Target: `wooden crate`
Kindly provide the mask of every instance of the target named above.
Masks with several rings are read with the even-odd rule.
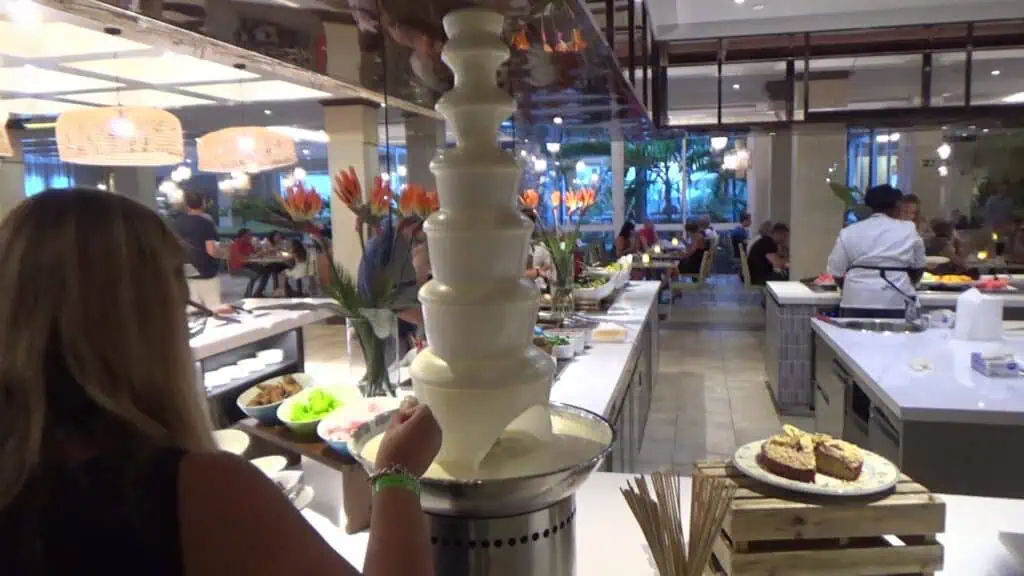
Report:
[[[803,495],[774,488],[744,475],[732,465],[722,462],[699,462],[694,473],[722,478],[738,488],[714,549],[713,562],[716,576],[841,576],[930,575],[943,567],[943,547],[935,538],[945,528],[945,502],[904,474],[892,492],[878,496],[862,498],[831,497]]]

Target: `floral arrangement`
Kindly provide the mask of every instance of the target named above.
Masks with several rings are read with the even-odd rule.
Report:
[[[396,313],[417,306],[416,292],[403,283],[404,274],[412,267],[411,253],[391,258],[377,267],[366,266],[370,276],[363,285],[370,289],[360,291],[357,279],[352,272],[341,267],[330,257],[330,246],[324,241],[322,232],[313,221],[323,209],[323,202],[313,189],[306,190],[300,183],[289,188],[279,200],[278,205],[269,207],[263,220],[269,224],[310,234],[320,249],[318,264],[327,274],[321,274],[321,290],[334,301],[329,304],[283,304],[278,307],[293,309],[326,308],[350,320],[356,331],[367,365],[364,381],[366,395],[371,396],[394,393],[388,374],[389,367],[385,359],[385,339],[391,336]],[[437,194],[416,185],[408,185],[398,197],[397,205],[393,190],[380,176],[376,177],[367,199],[354,168],[350,167],[334,177],[332,195],[355,215],[362,260],[366,257],[368,244],[378,238],[391,243],[389,254],[395,254],[400,232],[395,219],[411,217],[425,218],[440,208]]]
[[[596,191],[592,188],[583,188],[573,191],[555,191],[550,194],[549,199],[555,217],[556,225],[552,232],[540,226],[542,242],[550,253],[556,270],[559,283],[570,281],[574,276],[575,269],[574,260],[575,251],[580,234],[580,228],[583,216],[588,209],[596,203]],[[526,208],[535,209],[539,203],[539,195],[535,189],[528,189],[519,196],[520,204]],[[565,217],[566,221],[559,225],[559,208],[564,204],[566,210]],[[571,225],[567,230],[565,224]],[[575,225],[571,224],[575,218]]]

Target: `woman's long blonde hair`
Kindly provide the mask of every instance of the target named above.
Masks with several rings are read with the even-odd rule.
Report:
[[[156,213],[127,198],[106,192],[79,189],[46,191],[17,205],[0,225],[0,510],[12,502],[39,464],[59,457],[59,438],[84,439],[91,450],[102,452],[124,446],[175,447],[195,452],[213,449],[208,416],[195,380],[184,312],[188,293],[183,276],[184,251],[179,240]],[[68,417],[67,405],[88,406],[88,423]],[[63,377],[53,378],[56,363]]]

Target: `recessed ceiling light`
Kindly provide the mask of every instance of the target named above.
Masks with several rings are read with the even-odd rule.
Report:
[[[272,111],[268,109],[265,109],[264,112],[265,115],[272,115]]]
[[[740,5],[744,4],[746,0],[734,0],[734,3],[738,5]]]
[[[304,155],[309,156],[310,154],[310,150],[308,149],[303,149],[302,152]]]
[[[740,84],[733,84],[732,87],[733,90],[738,90],[741,88]]]
[[[759,3],[752,6],[752,9],[756,11],[759,11],[764,9],[765,7],[765,5]]]
[[[986,128],[982,130],[983,133],[987,133],[991,130],[987,128]]]
[[[561,125],[563,122],[563,118],[559,116],[555,116],[553,119],[553,123],[556,125]]]
[[[998,70],[993,70],[989,73],[993,76],[999,76],[1001,73],[1001,71],[997,69]]]

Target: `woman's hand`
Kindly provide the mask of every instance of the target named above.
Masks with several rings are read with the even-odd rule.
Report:
[[[383,438],[375,463],[378,470],[393,466],[400,466],[410,473],[418,477],[424,473],[433,461],[441,447],[442,431],[428,406],[421,404],[417,404],[410,406],[404,406],[395,413]]]

